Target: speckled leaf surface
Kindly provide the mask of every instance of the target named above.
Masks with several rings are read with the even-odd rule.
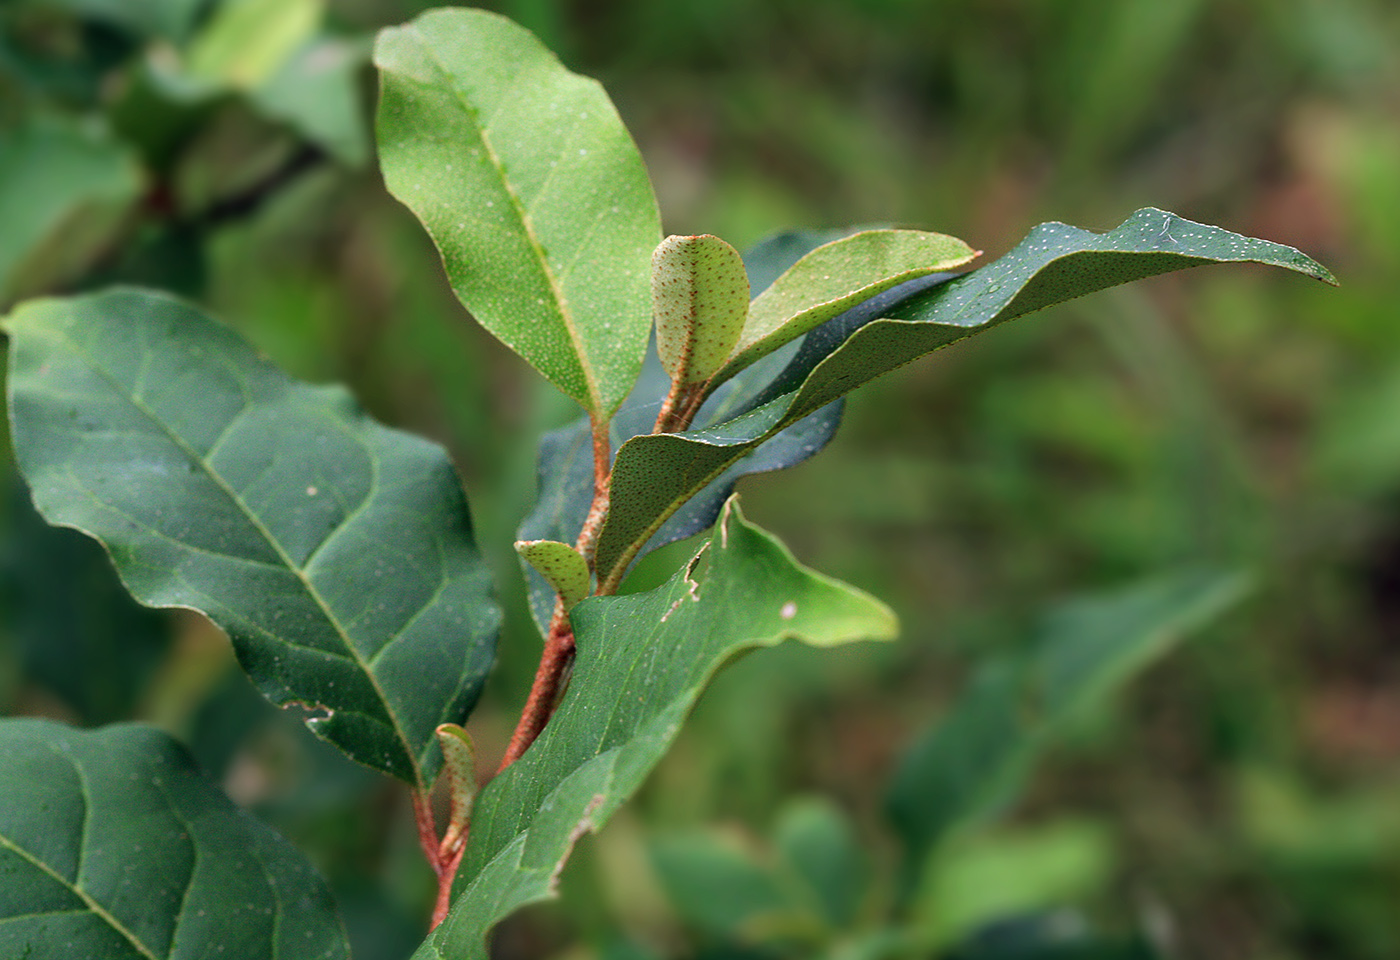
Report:
[[[705,382],[725,362],[739,337],[748,314],[750,295],[748,279],[740,252],[721,239],[710,235],[666,237],[653,253],[651,282],[658,354],[671,379],[686,384]]]
[[[11,340],[9,389],[15,451],[36,506],[49,522],[82,530],[105,545],[129,591],[146,605],[200,609],[229,634],[240,661],[260,690],[277,704],[298,702],[319,711],[311,727],[356,760],[419,785],[430,783],[440,762],[433,731],[440,723],[460,721],[475,702],[493,658],[499,613],[492,600],[489,573],[472,540],[469,515],[458,477],[441,447],[374,423],[342,388],[301,385],[262,359],[237,335],[187,304],[161,294],[119,290],[86,297],[29,302],[5,321]]]
[[[612,413],[627,395],[642,363],[651,325],[650,260],[661,238],[659,214],[640,155],[604,91],[595,81],[570,73],[532,34],[502,17],[479,10],[442,9],[380,34],[373,57],[382,74],[377,125],[381,164],[388,189],[419,217],[441,252],[454,291],[478,320],[590,413]]]
[[[716,669],[741,651],[795,638],[820,646],[894,636],[894,615],[875,598],[800,566],[777,540],[744,520],[731,500],[703,554],[663,586],[647,593],[584,600],[572,615],[579,650],[569,689],[557,713],[524,756],[489,784],[478,797],[470,839],[454,890],[455,903],[449,916],[415,955],[416,960],[484,958],[490,928],[520,907],[552,896],[559,872],[574,843],[587,832],[596,831],[635,792],[676,736],[680,725]]]
[[[575,548],[562,542],[547,540],[517,541],[515,545],[518,555],[547,581],[552,589],[563,600],[566,611],[591,593],[591,574],[586,560]]]
[[[1209,263],[1254,262],[1280,267],[1329,282],[1335,282],[1325,267],[1293,248],[1189,221],[1160,210],[1146,207],[1109,233],[1099,234],[1058,223],[1042,224],[1007,254],[984,267],[909,296],[880,303],[878,310],[857,308],[813,331],[760,399],[768,401],[735,418],[682,434],[636,437],[624,444],[616,454],[612,483],[614,507],[600,533],[595,565],[601,576],[619,563],[628,563],[633,545],[646,540],[692,495],[770,437],[859,386],[939,348],[1043,308],[1122,283]]]
[[[331,960],[349,957],[348,943],[327,886],[300,852],[250,815],[236,808],[196,767],[184,749],[166,735],[147,726],[121,725],[84,732],[45,720],[7,719],[0,725],[0,899],[0,957],[35,960],[190,960],[219,956],[249,960]]]

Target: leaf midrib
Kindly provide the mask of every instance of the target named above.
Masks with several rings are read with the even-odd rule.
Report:
[[[488,135],[488,126],[477,109],[458,86],[454,76],[431,43],[415,26],[414,31],[428,57],[447,81],[446,85],[476,128],[484,151],[497,175],[544,277],[555,300],[556,310],[572,345],[594,411],[602,412],[602,405],[600,390],[587,352],[563,291],[533,227],[533,221],[506,175],[505,168]]]
[[[211,465],[150,409],[136,397],[134,388],[128,393],[121,381],[107,371],[66,329],[56,331],[87,364],[95,372],[136,409],[190,459],[201,467],[209,478],[237,507],[287,569],[293,573],[320,610],[348,652],[349,656],[368,679],[392,723],[392,727],[412,765],[415,782],[420,788],[424,786],[418,755],[408,742],[400,721],[373,671],[352,642],[339,620],[333,615],[320,591],[310,582],[302,568],[293,563],[280,544],[237,492],[232,489]],[[235,371],[229,371],[247,400],[246,381]],[[370,460],[377,475],[378,462],[372,455]],[[227,431],[241,412],[224,426]],[[378,484],[372,483],[371,493]]]

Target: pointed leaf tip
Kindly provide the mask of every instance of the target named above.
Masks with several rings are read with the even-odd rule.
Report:
[[[564,543],[550,540],[518,541],[514,545],[519,555],[549,583],[564,603],[566,611],[591,593],[591,574],[586,560],[572,547]]]
[[[652,293],[658,352],[663,365],[674,381],[684,384],[704,383],[724,363],[739,338],[748,314],[750,290],[741,253],[722,239],[709,235],[667,237],[655,250],[652,262]]]

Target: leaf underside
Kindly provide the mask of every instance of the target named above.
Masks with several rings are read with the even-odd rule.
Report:
[[[1105,235],[1056,223],[1042,224],[1005,256],[963,276],[895,300],[900,288],[885,294],[879,310],[856,308],[809,333],[786,368],[776,376],[763,399],[768,401],[732,419],[686,433],[634,437],[617,450],[611,484],[614,503],[627,505],[611,511],[600,533],[594,563],[601,581],[691,496],[768,439],[859,386],[939,348],[1046,307],[1122,283],[1207,263],[1254,262],[1281,267],[1334,283],[1326,269],[1296,249],[1188,221],[1161,210],[1145,208]]]
[[[800,566],[780,543],[743,519],[730,501],[705,552],[663,586],[649,593],[587,599],[575,608],[573,619],[578,651],[568,693],[545,730],[524,756],[489,784],[478,797],[472,833],[454,889],[455,903],[448,917],[414,956],[418,960],[485,958],[487,934],[495,924],[521,906],[552,896],[560,870],[572,847],[585,832],[596,831],[637,788],[666,751],[698,695],[717,668],[743,650],[795,638],[821,646],[894,636],[894,614],[872,597]]]
[[[189,960],[219,955],[242,960],[330,960],[349,957],[349,947],[328,888],[299,851],[231,802],[199,772],[186,752],[165,734],[141,725],[120,725],[84,732],[44,720],[6,719],[0,725],[0,899],[0,957],[42,960],[83,957],[105,960]]]
[[[454,291],[478,321],[589,412],[601,416],[612,413],[627,395],[640,369],[651,326],[650,258],[661,238],[659,213],[641,157],[606,94],[595,81],[569,72],[532,34],[503,17],[478,10],[428,11],[410,24],[381,32],[373,55],[382,83],[377,129],[381,163],[387,188],[419,218],[439,249]]]
[[[419,438],[383,427],[368,418],[342,388],[301,385],[258,357],[238,336],[189,305],[165,296],[125,289],[86,297],[28,302],[11,316],[10,406],[17,459],[37,507],[49,522],[78,529],[104,543],[129,591],[144,604],[199,609],[228,633],[243,666],[260,690],[277,704],[298,703],[322,712],[309,725],[357,761],[422,787],[430,784],[440,762],[433,731],[440,723],[461,721],[477,698],[493,658],[499,613],[491,598],[490,574],[472,541],[469,516],[460,483],[444,450]]]

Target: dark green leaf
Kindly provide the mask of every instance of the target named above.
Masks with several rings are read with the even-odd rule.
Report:
[[[469,844],[456,882],[454,910],[414,957],[460,960],[486,957],[486,936],[496,923],[519,907],[549,897],[571,847],[584,833],[598,829],[637,788],[666,751],[705,684],[719,667],[743,650],[796,638],[821,646],[893,636],[896,621],[888,609],[871,597],[798,565],[780,542],[743,520],[730,500],[705,551],[663,586],[649,593],[587,599],[574,608],[573,621],[578,651],[570,686],[562,704],[532,748],[479,794]]]
[[[147,685],[169,650],[172,632],[170,614],[141,607],[125,591],[100,546],[75,531],[48,526],[34,510],[21,486],[16,483],[5,498],[4,539],[0,541],[0,607],[7,627],[4,642],[13,643],[24,675],[61,699],[86,724],[94,725],[129,719],[147,692]]]
[[[349,957],[348,943],[328,890],[301,853],[254,818],[238,809],[199,772],[186,752],[165,734],[146,726],[122,725],[84,733],[49,721],[7,719],[0,726],[0,906],[0,956],[36,960],[62,960],[79,957],[107,960],[178,960],[219,956],[249,960],[305,960]]]
[[[121,290],[82,298],[30,302],[11,315],[11,414],[16,455],[39,510],[51,522],[82,530],[105,544],[129,590],[145,604],[200,609],[229,633],[242,664],[265,695],[278,704],[298,702],[325,712],[309,722],[315,731],[361,762],[422,786],[430,782],[440,762],[433,731],[440,723],[460,721],[474,703],[491,663],[499,614],[490,597],[489,574],[471,540],[467,507],[449,459],[437,445],[374,424],[343,389],[298,384],[260,358],[235,334],[181,301],[138,291]]]
[[[887,798],[889,815],[905,840],[910,882],[928,853],[959,827],[994,814],[1015,796],[1034,762],[1068,718],[1108,694],[1189,632],[1212,619],[1240,599],[1248,582],[1242,575],[1207,571],[1190,571],[1144,583],[1120,592],[1073,601],[1051,612],[1026,653],[999,657],[983,665],[945,716],[910,748],[896,773]]]
[[[596,568],[601,578],[613,575],[674,511],[737,461],[769,438],[860,385],[939,348],[1053,304],[1144,277],[1214,262],[1256,262],[1285,268],[1334,283],[1326,268],[1292,248],[1184,220],[1162,210],[1141,209],[1112,232],[1100,235],[1058,223],[1042,224],[1014,249],[989,265],[896,302],[885,301],[877,314],[858,309],[813,332],[764,399],[769,401],[728,421],[683,434],[636,437],[622,446],[616,455],[612,483],[614,503],[625,506],[611,511],[597,543]]]
[[[377,127],[381,161],[388,189],[418,216],[439,248],[454,290],[476,319],[593,415],[610,415],[628,395],[641,367],[651,326],[650,258],[661,238],[659,215],[641,157],[606,94],[595,81],[570,73],[530,32],[500,16],[478,10],[443,9],[426,13],[409,25],[381,32],[374,55],[383,80]]]

